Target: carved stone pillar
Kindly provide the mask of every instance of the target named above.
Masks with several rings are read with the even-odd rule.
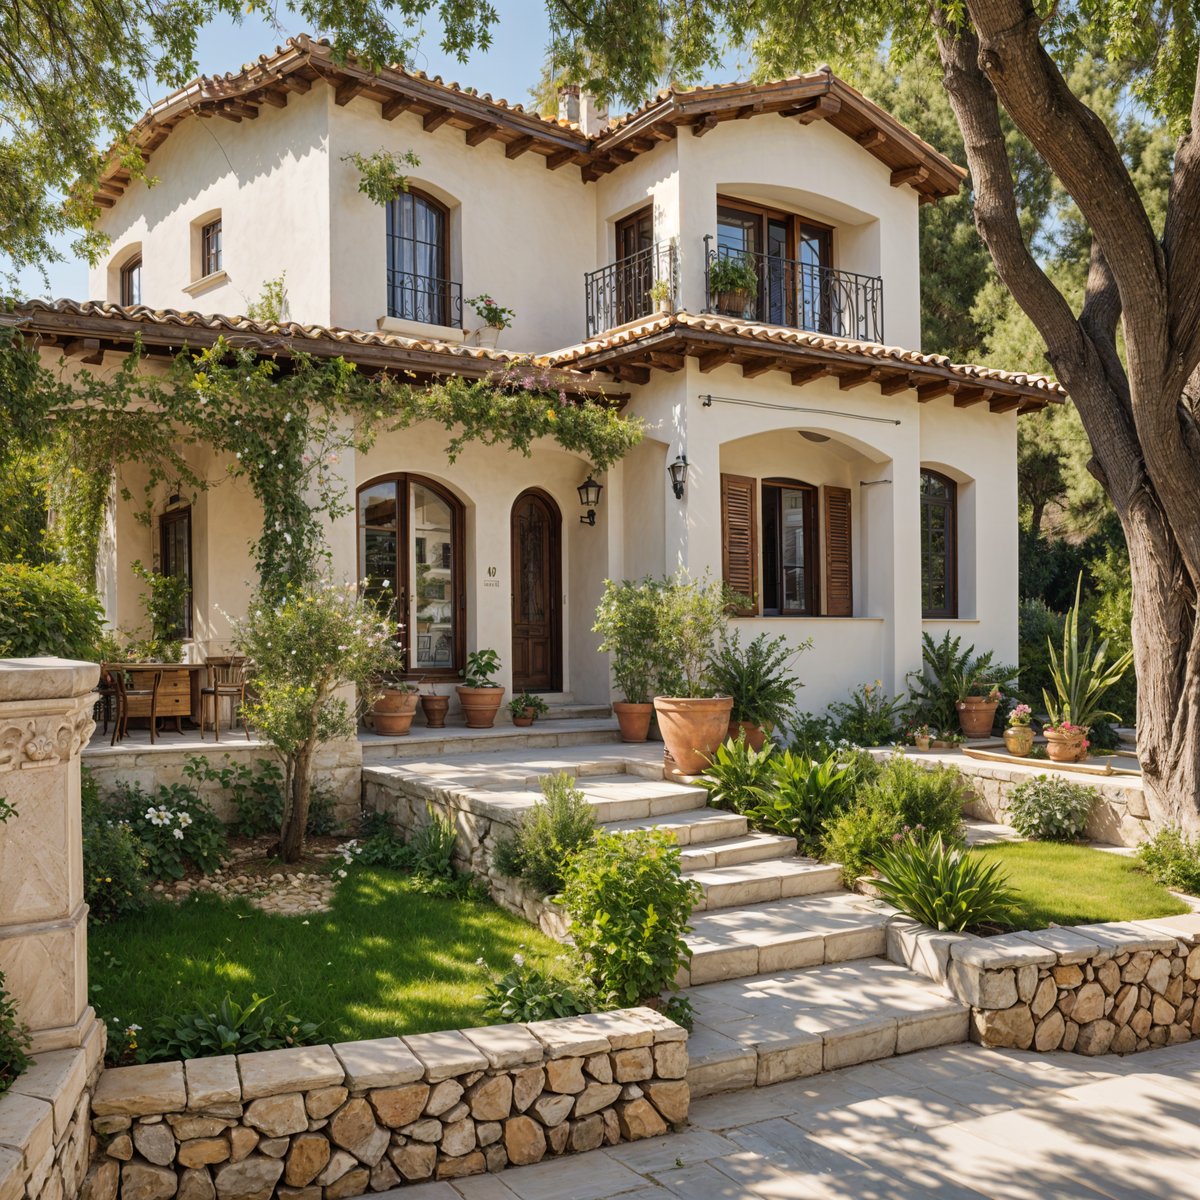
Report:
[[[20,1018],[29,1028],[35,1052],[80,1046],[96,1021],[87,1001],[86,906],[84,902],[80,802],[80,751],[93,732],[92,710],[99,671],[98,665],[54,658],[0,659],[0,797],[16,811],[0,827],[0,967]]]

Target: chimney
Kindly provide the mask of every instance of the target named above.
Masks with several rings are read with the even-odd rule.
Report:
[[[608,106],[599,104],[596,99],[577,85],[561,85],[558,90],[558,118],[578,125],[583,133],[589,137],[596,137],[608,124]]]
[[[558,88],[558,119],[578,124],[580,120],[580,90],[578,85],[563,85]]]

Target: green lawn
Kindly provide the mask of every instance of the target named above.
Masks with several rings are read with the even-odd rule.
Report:
[[[519,918],[487,902],[429,897],[415,891],[407,876],[383,870],[358,869],[339,885],[331,911],[303,916],[266,915],[244,901],[197,896],[177,905],[159,902],[132,919],[89,928],[90,1000],[101,1017],[151,1029],[159,1018],[198,1010],[213,1011],[228,991],[239,1003],[268,992],[300,1019],[321,1022],[322,1041],[334,1042],[486,1024],[480,1005],[483,975],[475,960],[481,957],[493,968],[504,968],[521,948],[533,960],[558,954],[558,945]]]
[[[1015,923],[1021,929],[1044,928],[1050,924],[1069,925],[1152,918],[1188,912],[1189,907],[1136,868],[1134,859],[1077,845],[1046,842],[1022,842],[991,845],[972,851],[991,861],[1000,861],[1021,901]]]

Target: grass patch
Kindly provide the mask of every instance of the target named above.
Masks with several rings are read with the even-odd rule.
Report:
[[[1190,908],[1140,870],[1132,858],[1072,844],[1031,841],[990,845],[971,851],[990,861],[1000,862],[1020,900],[1015,928],[1038,929],[1053,924],[1070,925],[1155,918],[1188,912]]]
[[[135,918],[89,928],[90,1000],[101,1017],[150,1028],[162,1017],[203,1009],[213,1012],[228,992],[240,1003],[269,992],[299,1018],[320,1023],[322,1041],[334,1042],[475,1026],[486,1023],[481,1004],[484,977],[475,960],[481,957],[493,968],[505,968],[523,945],[531,961],[554,956],[559,945],[522,920],[484,900],[454,900],[421,895],[405,875],[381,869],[356,869],[339,885],[330,912],[291,916],[262,913],[244,900],[200,895],[178,904],[156,903]]]

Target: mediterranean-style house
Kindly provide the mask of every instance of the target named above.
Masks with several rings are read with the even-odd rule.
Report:
[[[472,444],[450,465],[440,426],[382,434],[371,449],[340,464],[354,508],[328,530],[336,570],[346,577],[394,577],[404,601],[412,675],[452,682],[470,648],[495,647],[506,686],[599,705],[610,700],[609,672],[590,627],[604,579],[710,570],[755,599],[736,626],[813,644],[797,665],[806,685],[801,707],[819,708],[867,680],[897,691],[920,660],[921,633],[951,630],[1008,662],[1017,659],[1017,414],[1062,399],[1057,385],[1043,378],[959,364],[921,352],[918,207],[957,193],[965,173],[826,68],[779,82],[668,90],[613,121],[586,96],[565,92],[557,121],[421,73],[361,70],[320,42],[300,37],[231,75],[200,79],[153,106],[132,134],[148,158],[152,188],[111,163],[96,194],[112,253],[91,273],[89,301],[30,302],[11,314],[51,359],[114,365],[138,338],[149,357],[226,340],[271,354],[343,355],[364,369],[480,377],[520,354],[561,372],[581,394],[600,386],[646,422],[646,439],[602,477],[599,501],[582,494],[589,464],[554,444],[538,444],[531,456]],[[138,624],[137,558],[189,577],[188,654],[197,660],[227,648],[228,614],[244,610],[259,515],[246,488],[228,481],[189,500],[162,490],[151,529],[117,501],[100,586],[114,624]],[[350,154],[414,151],[409,190],[382,207],[361,193]],[[466,300],[483,293],[517,314],[493,350]],[[287,318],[275,324],[236,316],[281,274],[286,280]],[[729,266],[751,267],[752,287],[731,288]],[[217,479],[225,468],[213,455],[196,465]]]

